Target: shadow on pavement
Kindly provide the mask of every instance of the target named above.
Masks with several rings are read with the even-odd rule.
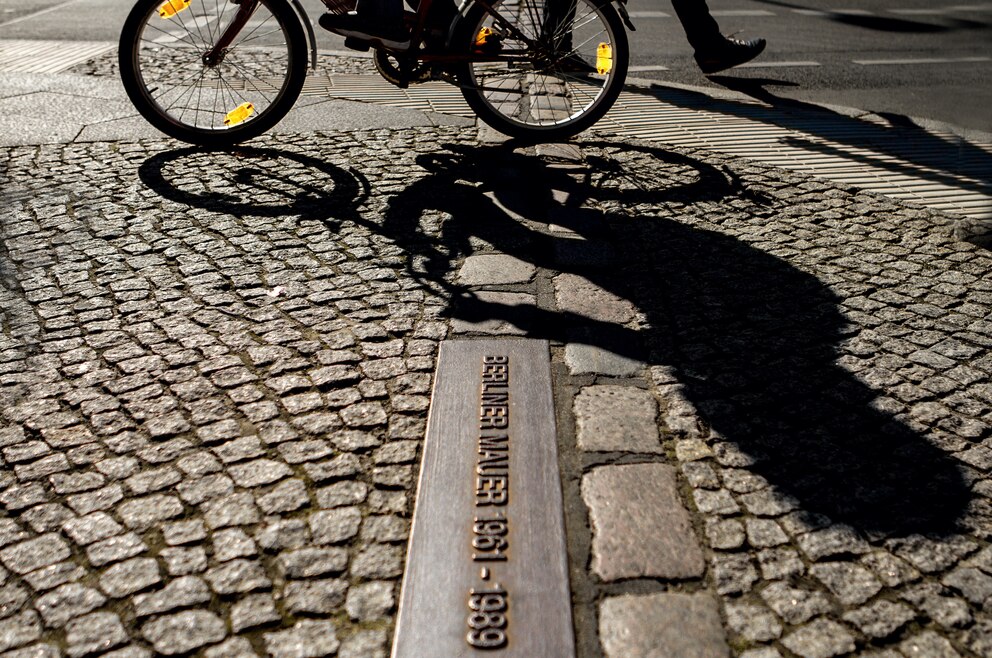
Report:
[[[952,25],[941,25],[866,13],[862,14],[855,11],[836,10],[805,7],[801,5],[775,0],[756,0],[761,3],[790,9],[813,12],[834,22],[875,31],[902,33],[940,33],[962,29],[979,29],[988,28],[987,24],[975,21],[956,19],[951,20]]]
[[[779,492],[794,496],[796,508],[821,513],[864,531],[894,535],[951,533],[970,499],[955,461],[920,435],[872,406],[878,394],[838,365],[839,341],[858,332],[838,311],[839,298],[815,276],[723,232],[690,226],[717,209],[757,223],[785,209],[782,201],[772,202],[742,186],[734,173],[687,156],[645,146],[584,142],[587,164],[577,168],[555,168],[539,158],[514,152],[506,146],[467,148],[444,145],[441,151],[417,157],[421,171],[389,199],[385,216],[357,218],[348,195],[361,196],[359,179],[319,160],[280,151],[246,150],[242,194],[255,185],[266,212],[313,213],[322,207],[329,222],[346,215],[392,239],[406,253],[408,273],[447,297],[450,317],[463,320],[497,319],[509,322],[535,338],[591,344],[623,356],[671,367],[706,424],[744,453],[738,465],[765,477]],[[489,301],[453,281],[456,263],[486,246],[552,271],[575,274],[630,302],[646,317],[640,325],[618,324],[530,304],[512,305]],[[162,171],[163,163],[178,164],[177,157],[216,157],[186,150],[152,158],[142,168],[142,179],[158,194],[212,210],[259,212],[225,192],[181,193]],[[542,220],[550,211],[556,223],[586,238],[592,251],[577,259],[561,258],[576,241],[548,231]],[[307,182],[288,181],[279,163],[305,164]],[[564,207],[555,200],[551,189],[569,192]],[[615,259],[596,259],[612,248]]]
[[[757,107],[753,104],[713,98],[704,94],[658,84],[642,90],[631,88],[631,92],[647,94],[663,102],[685,108],[700,109],[792,130],[801,135],[782,138],[784,145],[812,152],[826,153],[897,174],[906,175],[965,191],[992,195],[992,154],[957,136],[935,134],[914,125],[904,117],[883,115],[890,125],[882,125],[837,113],[821,106],[776,95],[767,87],[793,84],[783,81],[722,75],[709,77],[715,83],[765,103],[769,107]]]
[[[306,219],[352,219],[358,216],[355,210],[368,195],[368,182],[354,169],[347,170],[317,158],[279,149],[243,147],[230,152],[212,151],[190,147],[162,153],[149,158],[139,168],[139,177],[145,185],[166,199],[212,211],[238,216],[278,217],[296,215]],[[228,175],[223,179],[206,177],[194,173],[213,169],[200,163],[223,161]]]

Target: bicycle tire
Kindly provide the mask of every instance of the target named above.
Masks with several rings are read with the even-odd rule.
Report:
[[[120,75],[128,96],[140,114],[157,129],[172,137],[196,145],[217,148],[229,147],[262,134],[277,124],[294,105],[303,88],[308,58],[305,33],[295,10],[284,0],[261,0],[251,20],[226,50],[222,62],[212,67],[204,63],[204,54],[228,24],[239,6],[224,0],[194,0],[183,4],[183,0],[140,0],[130,12],[122,30],[118,54]],[[176,2],[183,10],[167,18],[160,15],[159,10]],[[188,98],[180,108],[175,106],[182,98]]]
[[[629,47],[626,33],[618,13],[607,0],[571,0],[572,7],[562,11],[561,0],[500,0],[493,3],[496,10],[525,34],[541,44],[546,51],[544,56],[531,47],[527,49],[531,69],[515,69],[511,63],[469,61],[460,68],[459,79],[463,96],[470,107],[481,120],[501,133],[528,141],[560,141],[586,130],[602,118],[613,105],[623,87],[629,62]],[[506,29],[494,24],[492,14],[476,4],[461,19],[452,45],[464,52],[480,48],[477,43],[484,28],[503,32],[502,50],[521,47],[522,41],[505,38]],[[601,43],[610,46],[609,70],[603,74],[596,56]],[[555,27],[553,39],[549,34],[547,23],[553,12],[571,14],[566,21]],[[563,92],[558,94],[554,83],[534,82],[539,78],[556,79]],[[569,72],[567,68],[581,68],[581,73]],[[493,80],[501,80],[495,89],[490,86]],[[541,98],[549,105],[541,110]],[[571,106],[578,98],[578,108]],[[521,79],[531,75],[531,81]]]

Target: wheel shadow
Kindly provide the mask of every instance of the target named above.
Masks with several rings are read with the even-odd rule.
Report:
[[[145,161],[140,177],[157,193],[201,208],[233,214],[277,213],[323,218],[333,230],[342,216],[384,235],[405,252],[407,274],[443,297],[449,318],[471,322],[494,320],[514,325],[523,335],[563,343],[585,343],[626,357],[669,368],[713,435],[740,448],[735,464],[763,477],[778,491],[792,497],[796,509],[821,513],[866,532],[900,536],[916,533],[941,535],[953,532],[971,497],[955,460],[918,433],[873,405],[881,394],[838,365],[840,342],[858,331],[839,312],[840,298],[817,277],[722,230],[699,228],[681,218],[729,211],[745,218],[772,218],[786,208],[744,185],[731,170],[657,148],[609,142],[582,144],[589,156],[582,166],[559,167],[506,146],[466,148],[451,144],[417,158],[418,170],[398,192],[384,194],[384,213],[357,212],[358,201],[366,191],[358,162],[353,172],[312,157],[265,149],[250,151],[245,173],[233,172],[245,194],[267,200],[261,210],[231,195],[229,188],[194,193],[177,191],[162,166],[175,164],[176,152]],[[622,324],[553,308],[547,303],[501,303],[459,284],[454,267],[464,258],[483,251],[504,253],[553,272],[577,275],[637,308],[639,320]],[[306,183],[289,179],[279,164],[289,161],[305,166]],[[273,188],[285,196],[281,203],[271,195]]]
[[[215,151],[191,147],[160,153],[144,161],[138,171],[140,180],[157,194],[172,201],[207,210],[237,216],[279,217],[288,216],[327,221],[358,218],[357,208],[369,195],[369,182],[354,168],[343,168],[318,158],[283,149],[243,147],[230,151]]]

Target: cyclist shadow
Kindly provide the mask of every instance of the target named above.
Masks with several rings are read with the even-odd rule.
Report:
[[[707,429],[740,447],[737,463],[766,478],[780,492],[793,497],[796,508],[823,514],[867,532],[897,535],[951,533],[969,501],[968,489],[954,460],[921,435],[871,405],[880,395],[837,364],[840,341],[856,333],[837,309],[841,300],[815,276],[725,233],[680,222],[679,211],[701,213],[700,204],[732,205],[739,214],[775,215],[777,206],[744,188],[732,174],[691,158],[653,148],[585,143],[585,150],[615,150],[584,169],[555,169],[539,159],[496,148],[449,149],[451,154],[421,156],[418,161],[430,174],[393,197],[380,229],[408,252],[412,275],[445,291],[452,319],[471,322],[496,321],[511,324],[527,336],[565,343],[586,343],[624,357],[672,368],[689,401],[699,409]],[[453,267],[461,259],[488,247],[549,270],[579,276],[634,305],[644,318],[624,325],[532,303],[505,303],[489,295],[477,295],[455,281]],[[541,208],[551,208],[554,222],[574,233],[569,238],[525,219]],[[563,258],[577,234],[588,241],[579,259]],[[439,235],[421,230],[424,216],[444,216]],[[595,248],[613,245],[614,262],[597,262]],[[652,160],[641,181],[634,160]],[[551,189],[567,192],[569,201],[559,206]],[[622,180],[608,188],[611,165]]]
[[[519,333],[556,342],[586,344],[654,366],[668,366],[706,426],[697,428],[738,446],[741,455],[725,455],[725,464],[745,466],[794,499],[795,508],[823,514],[867,532],[894,535],[951,533],[971,498],[955,460],[912,429],[872,406],[879,393],[838,365],[841,341],[857,333],[837,310],[841,301],[820,279],[734,236],[736,219],[773,218],[782,207],[745,187],[733,173],[694,158],[646,146],[587,142],[585,165],[560,168],[507,148],[446,145],[417,159],[422,172],[409,174],[398,192],[372,193],[358,163],[346,169],[320,158],[283,149],[246,148],[229,155],[186,149],[153,156],[139,168],[140,179],[158,194],[181,203],[235,216],[317,220],[334,233],[347,220],[384,236],[403,251],[409,276],[444,299],[449,317],[468,322],[496,321],[514,325]],[[461,285],[453,267],[465,257],[487,251],[507,254],[546,270],[581,277],[634,307],[640,316],[624,323],[574,310],[556,310],[547,302],[509,303]],[[705,228],[682,221],[682,214],[726,218],[726,226]],[[382,214],[361,210],[368,196],[368,208],[386,207]],[[308,145],[308,153],[320,152],[319,143]]]

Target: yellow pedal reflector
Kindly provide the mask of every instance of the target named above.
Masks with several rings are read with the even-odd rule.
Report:
[[[233,126],[242,123],[254,113],[254,107],[252,103],[247,102],[242,104],[227,114],[223,124],[226,126]]]
[[[612,68],[612,47],[606,43],[599,43],[597,50],[597,55],[596,66],[598,74],[606,74],[610,72]]]
[[[477,36],[475,43],[476,46],[482,46],[486,44],[488,38],[493,35],[493,30],[488,27],[483,27]]]
[[[189,7],[191,0],[167,0],[159,8],[159,15],[163,18],[170,18]]]

